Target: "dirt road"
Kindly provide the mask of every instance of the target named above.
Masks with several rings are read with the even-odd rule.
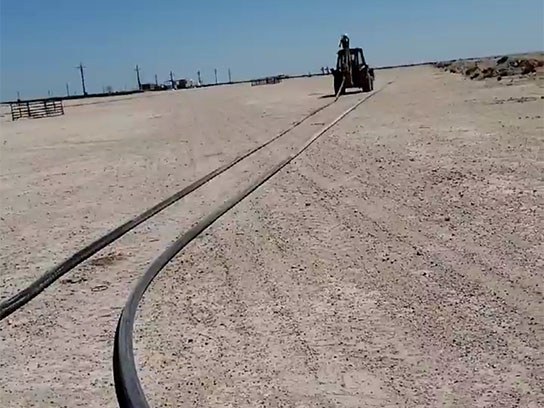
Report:
[[[170,264],[150,289],[138,317],[135,346],[143,385],[153,406],[266,407],[364,407],[370,406],[533,407],[544,405],[544,321],[542,284],[544,272],[544,136],[542,83],[535,79],[507,86],[496,82],[473,82],[427,67],[379,72],[380,84],[396,81],[341,122],[299,158],[221,220]],[[291,81],[265,88],[236,87],[137,98],[104,105],[77,107],[63,118],[2,125],[2,297],[81,245],[255,143],[263,141],[326,100],[330,78]],[[155,255],[195,220],[249,182],[361,96],[349,95],[302,127],[282,143],[171,208],[78,269],[0,325],[0,403],[4,406],[115,406],[111,374],[111,340],[118,313],[132,283]]]

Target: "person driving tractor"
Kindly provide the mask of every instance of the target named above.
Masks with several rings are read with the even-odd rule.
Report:
[[[349,42],[350,42],[349,38],[347,34],[343,34],[340,39],[339,47],[343,49],[349,49]]]

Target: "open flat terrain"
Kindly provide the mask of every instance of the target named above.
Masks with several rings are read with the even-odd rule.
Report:
[[[190,244],[156,279],[143,301],[137,318],[135,345],[141,382],[152,406],[209,407],[539,407],[544,405],[544,86],[543,78],[474,81],[429,67],[377,71],[376,94],[319,139],[304,153]],[[4,299],[89,242],[249,148],[262,143],[314,109],[331,101],[332,78],[307,78],[262,87],[236,86],[140,95],[90,104],[68,103],[63,117],[13,122],[2,116],[0,131],[0,299]],[[343,97],[274,144],[225,173],[139,227],[67,275],[19,311],[0,322],[0,407],[116,407],[111,362],[113,336],[119,313],[134,282],[168,244],[206,214],[245,187],[366,94],[353,93]]]

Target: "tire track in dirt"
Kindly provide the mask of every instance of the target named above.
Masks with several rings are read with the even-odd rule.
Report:
[[[304,355],[304,362],[309,374],[313,376],[317,379],[317,373],[315,357],[315,352],[304,338],[299,324],[292,311],[288,308],[281,306],[284,302],[286,295],[282,288],[275,284],[271,278],[269,271],[264,266],[264,262],[257,256],[251,255],[248,261],[255,265],[261,267],[263,273],[255,277],[258,282],[263,286],[264,290],[271,297],[267,301],[274,304],[278,308],[274,313],[282,319],[285,325],[280,325],[280,330],[284,331],[287,326],[287,332],[293,334],[300,349]],[[227,277],[226,281],[233,297],[240,303],[240,296],[236,294],[242,292],[241,288],[234,283],[231,276],[227,271],[234,270],[237,268],[236,261],[226,258],[223,251],[219,251],[226,273]],[[258,240],[260,241],[253,241],[250,245],[260,247],[264,250],[271,245],[271,241]],[[210,238],[215,241],[214,248],[221,248],[221,242]],[[244,247],[243,243],[234,241],[234,245],[240,247]],[[277,241],[272,243],[277,248],[281,250],[277,245]]]
[[[447,247],[444,243],[436,248],[441,255],[436,254],[431,251],[418,255],[418,251],[428,242],[435,240],[435,236],[422,233],[417,236],[412,235],[409,237],[402,235],[406,228],[402,226],[402,220],[392,212],[388,212],[386,216],[376,218],[368,214],[359,211],[358,207],[341,202],[336,194],[323,190],[309,178],[301,174],[303,180],[329,199],[329,202],[339,200],[329,208],[332,214],[334,208],[341,205],[350,209],[346,214],[355,213],[369,221],[375,227],[375,231],[383,233],[369,237],[377,244],[381,242],[396,242],[404,247],[405,251],[421,257],[422,261],[426,261],[436,268],[440,269],[444,276],[449,275],[456,275],[450,282],[450,289],[457,293],[469,290],[473,296],[483,295],[483,291],[479,287],[479,283],[486,281],[482,278],[473,279],[472,284],[468,284],[465,276],[458,273],[460,269],[451,259],[458,257],[452,248]],[[504,301],[500,295],[488,300],[492,308],[500,308],[503,313],[513,315],[518,315],[523,311]],[[472,254],[463,253],[463,258],[471,263],[475,273],[480,270],[483,264],[484,270],[493,269]],[[353,228],[357,223],[354,217],[343,218],[337,216],[338,221],[348,230],[354,232]],[[525,326],[522,320],[529,321],[532,315],[528,310],[524,310],[524,319],[519,319],[516,325]],[[519,339],[524,343],[529,341],[526,346],[537,349],[536,339]],[[394,258],[391,254],[382,256],[384,262]],[[398,225],[401,227],[395,229],[387,228],[386,225]],[[463,317],[463,320],[470,318],[470,314]],[[449,252],[443,251],[445,245]],[[358,229],[357,233],[361,233],[363,229]],[[380,255],[377,251],[374,255]]]
[[[426,284],[429,278],[423,276],[415,281],[413,281],[416,276],[411,275],[411,270],[406,268],[403,263],[399,264],[397,259],[400,254],[393,252],[389,249],[389,258],[384,261],[388,264],[390,259],[395,264],[395,268],[384,268],[382,264],[378,264],[371,262],[372,269],[381,272],[374,277],[372,286],[378,284],[379,290],[383,293],[389,293],[384,297],[388,299],[388,304],[381,304],[386,310],[390,310],[390,317],[396,320],[403,317],[413,324],[414,322],[409,316],[404,314],[398,315],[399,308],[410,310],[414,305],[401,300],[405,295],[400,296],[391,291],[387,283],[388,278],[395,281],[397,285],[407,288],[409,293],[411,288],[412,292],[417,293],[417,285],[421,283]],[[434,300],[439,293],[448,293],[448,287],[452,288],[453,293],[468,293],[470,296],[481,296],[474,305],[476,307],[465,311],[458,311],[455,309],[448,311],[449,319],[453,319],[464,322],[469,325],[481,326],[482,320],[475,320],[471,313],[478,312],[489,313],[485,311],[478,310],[479,305],[483,303],[489,305],[487,309],[488,311],[496,309],[499,314],[503,314],[510,319],[516,315],[516,311],[505,309],[499,304],[486,296],[485,302],[481,297],[483,295],[478,290],[471,295],[470,290],[461,285],[462,279],[456,279],[454,274],[449,281],[442,281],[440,288],[434,287],[435,296],[424,298],[418,298],[417,303],[421,305],[434,304]],[[366,221],[375,226],[373,233],[376,238],[373,243],[376,249],[368,248],[364,258],[379,259],[383,256],[382,251],[387,251],[387,246],[382,245],[385,242],[393,242],[397,240],[403,243],[404,239],[398,239],[398,236],[378,224],[373,220],[365,217]],[[353,236],[354,229],[361,225],[355,216],[350,218],[340,220],[344,229],[349,235]],[[424,326],[418,326],[417,330],[423,333],[438,329],[443,323],[434,323],[430,320],[425,320]],[[506,344],[497,343],[493,346],[493,342],[484,341],[485,347],[492,351],[507,347]],[[333,203],[328,211],[333,215],[338,211],[339,205],[332,200]],[[516,349],[527,340],[520,336],[519,340],[522,344],[510,344],[508,347],[512,350]],[[470,347],[474,350],[474,346],[478,347],[476,341],[479,342],[488,336],[483,337],[471,343],[466,343],[466,347]],[[500,340],[493,335],[497,333],[491,326],[488,339]],[[444,340],[441,340],[437,343],[430,342],[431,347],[444,347]],[[451,361],[455,361],[457,357],[461,362],[465,357],[464,353],[459,353],[456,357],[452,357]],[[390,270],[394,270],[399,271],[399,267],[401,272],[400,276],[397,274],[388,276]],[[455,353],[457,348],[454,342],[449,351]],[[406,244],[406,251],[411,251],[415,252],[410,244]],[[451,267],[443,272],[451,272],[457,269]],[[424,343],[429,343],[429,339],[419,338]],[[397,373],[395,378],[403,378],[402,373]],[[445,282],[449,285],[445,288],[442,286]],[[342,211],[342,213],[350,214],[350,211]],[[422,259],[420,262],[424,265],[426,260]],[[287,195],[296,193],[294,191],[290,191]],[[384,281],[384,284],[379,284],[380,279]],[[441,266],[438,263],[433,269]],[[426,289],[433,291],[432,287]],[[526,344],[530,347],[536,345]],[[482,318],[490,316],[482,315]],[[351,266],[356,267],[357,263]],[[297,185],[301,183],[291,183]],[[428,313],[432,314],[430,309]],[[511,324],[517,324],[511,321]],[[406,325],[406,322],[400,325]]]

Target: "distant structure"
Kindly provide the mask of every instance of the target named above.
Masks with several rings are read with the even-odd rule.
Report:
[[[137,82],[139,91],[140,90],[142,90],[142,85],[140,77],[140,69],[138,65],[136,65],[135,69],[137,77]]]
[[[39,118],[64,115],[63,103],[61,99],[39,99],[41,100],[23,101],[19,101],[10,103],[11,115],[13,121],[23,118]]]
[[[276,84],[281,82],[283,77],[279,76],[271,76],[273,77],[268,77],[257,79],[251,81],[251,86],[265,85],[270,84]]]
[[[175,80],[176,85],[176,89],[184,89],[188,87],[188,81],[185,79],[180,79],[176,81]]]
[[[79,69],[81,77],[82,89],[83,95],[87,96],[87,93],[85,85],[84,68],[85,68],[81,62],[79,65],[79,66],[76,67],[76,69]]]
[[[145,83],[141,84],[141,90],[144,91],[158,91],[165,90],[168,88],[164,85],[160,85],[157,83]]]

